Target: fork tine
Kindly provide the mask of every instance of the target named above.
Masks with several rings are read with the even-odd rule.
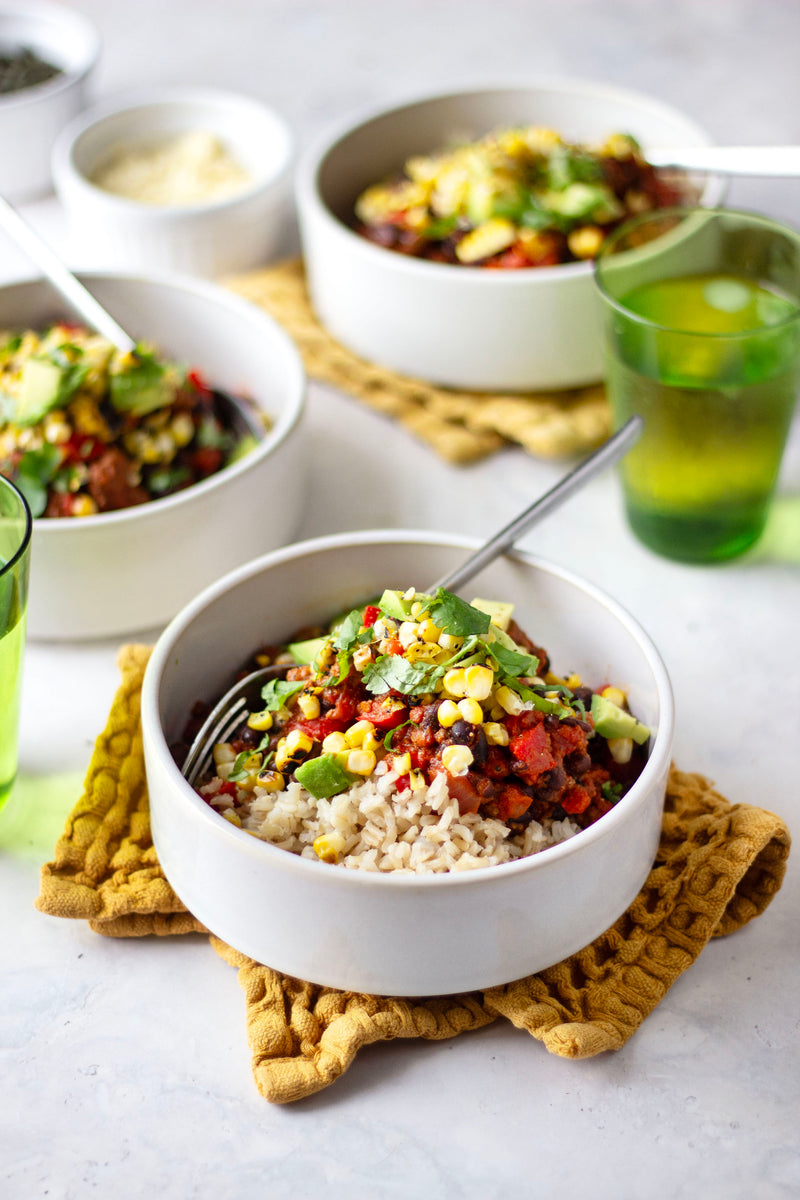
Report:
[[[192,786],[201,774],[209,765],[214,745],[227,740],[240,723],[260,692],[261,687],[266,679],[285,674],[287,665],[263,668],[250,674],[229,689],[209,714],[194,739],[181,767],[181,772]]]

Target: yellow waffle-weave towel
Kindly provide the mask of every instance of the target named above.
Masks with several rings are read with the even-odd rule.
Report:
[[[553,1054],[578,1059],[621,1047],[712,937],[731,933],[764,911],[783,881],[790,844],[789,832],[780,817],[755,806],[728,803],[701,775],[684,773],[671,771],[659,852],[643,889],[625,914],[595,942],[561,963],[538,974],[482,993],[415,1000],[363,995],[307,984],[260,965],[212,937],[215,950],[238,970],[246,1004],[246,1019],[255,1083],[269,1101],[286,1102],[308,1096],[333,1082],[348,1068],[362,1045],[397,1038],[444,1039],[503,1017],[538,1038]],[[207,931],[182,905],[162,874],[151,840],[139,716],[140,688],[150,648],[126,645],[120,652],[121,681],[104,732],[97,738],[83,792],[57,843],[53,861],[43,866],[37,908],[53,916],[86,919],[94,930],[111,936],[169,935]]]

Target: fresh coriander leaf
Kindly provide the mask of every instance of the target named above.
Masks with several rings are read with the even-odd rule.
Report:
[[[261,696],[265,703],[265,708],[271,711],[276,711],[285,706],[286,701],[302,689],[304,685],[302,681],[289,681],[281,679],[270,679],[262,689]]]
[[[148,486],[150,491],[160,495],[178,487],[191,479],[191,474],[188,468],[183,466],[174,466],[160,469],[152,472],[147,481]]]
[[[44,514],[47,502],[47,490],[61,463],[62,453],[56,445],[44,444],[41,449],[25,451],[18,464],[16,482],[28,503],[34,518]]]
[[[475,608],[454,594],[443,588],[438,588],[433,602],[429,608],[429,615],[437,626],[454,636],[463,636],[486,633],[490,625],[490,615]]]
[[[244,769],[244,762],[254,753],[250,750],[246,750],[239,753],[235,758],[232,770],[228,777],[228,782],[238,782],[247,777],[250,772]]]
[[[396,732],[406,726],[413,723],[410,719],[405,721],[401,724],[393,728],[389,729],[384,737],[383,742],[384,746],[387,750],[391,750],[393,737]]]
[[[496,662],[502,674],[512,676],[536,676],[539,666],[539,660],[535,656],[513,650],[498,642],[493,642],[488,644],[484,643],[487,652]]]
[[[601,792],[604,798],[611,804],[615,804],[620,800],[622,793],[622,784],[607,781],[601,785]]]
[[[337,630],[333,645],[336,650],[349,651],[358,640],[358,636],[361,630],[363,622],[363,609],[354,609],[347,613]]]
[[[392,690],[405,694],[412,695],[429,690],[429,685],[432,675],[428,666],[421,663],[411,663],[401,655],[384,655],[368,665],[362,674],[362,680],[368,691],[375,695],[380,695]]]

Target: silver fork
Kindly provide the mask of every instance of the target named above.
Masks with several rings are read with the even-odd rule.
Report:
[[[249,674],[232,686],[214,707],[203,723],[193,741],[181,767],[182,774],[192,786],[210,769],[215,744],[228,741],[250,712],[258,708],[264,683],[271,679],[285,676],[290,666],[297,664],[286,663],[267,666]]]
[[[588,456],[555,485],[485,543],[462,564],[438,580],[428,590],[433,593],[440,587],[451,589],[459,588],[508,548],[538,520],[547,515],[604,468],[617,460],[639,438],[643,425],[642,418],[634,415],[598,449]],[[191,746],[181,769],[188,782],[192,785],[210,766],[214,744],[226,741],[251,710],[258,706],[264,681],[285,674],[291,664],[267,666],[250,674],[233,686],[220,700],[201,727]]]

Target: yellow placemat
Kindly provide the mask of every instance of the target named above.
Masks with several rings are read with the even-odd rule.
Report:
[[[309,376],[332,385],[404,426],[448,461],[462,465],[489,455],[508,443],[516,443],[535,456],[552,459],[578,454],[599,445],[610,433],[610,414],[602,385],[572,390],[512,395],[474,393],[446,389],[400,375],[362,360],[337,343],[318,322],[309,301],[302,260],[292,259],[261,270],[226,280],[227,287],[269,312],[292,336],[301,354]]]
[[[482,992],[416,1001],[348,993],[299,981],[257,963],[211,936],[212,946],[237,969],[245,997],[247,1030],[255,1081],[261,1094],[275,1103],[300,1099],[332,1083],[347,1069],[362,1046],[396,1038],[445,1039],[503,1017],[540,1040],[551,1053],[578,1059],[621,1047],[713,937],[731,933],[764,911],[783,881],[790,844],[789,832],[780,817],[755,806],[728,803],[702,776],[672,770],[670,777],[660,845],[655,864],[640,894],[619,920],[589,947],[539,974]],[[186,911],[163,876],[151,842],[139,716],[139,697],[149,646],[125,646],[120,653],[121,682],[104,731],[97,739],[82,795],[68,819],[52,860],[42,868],[38,909],[54,916],[85,919],[95,931],[114,936],[169,935],[208,931]]]

